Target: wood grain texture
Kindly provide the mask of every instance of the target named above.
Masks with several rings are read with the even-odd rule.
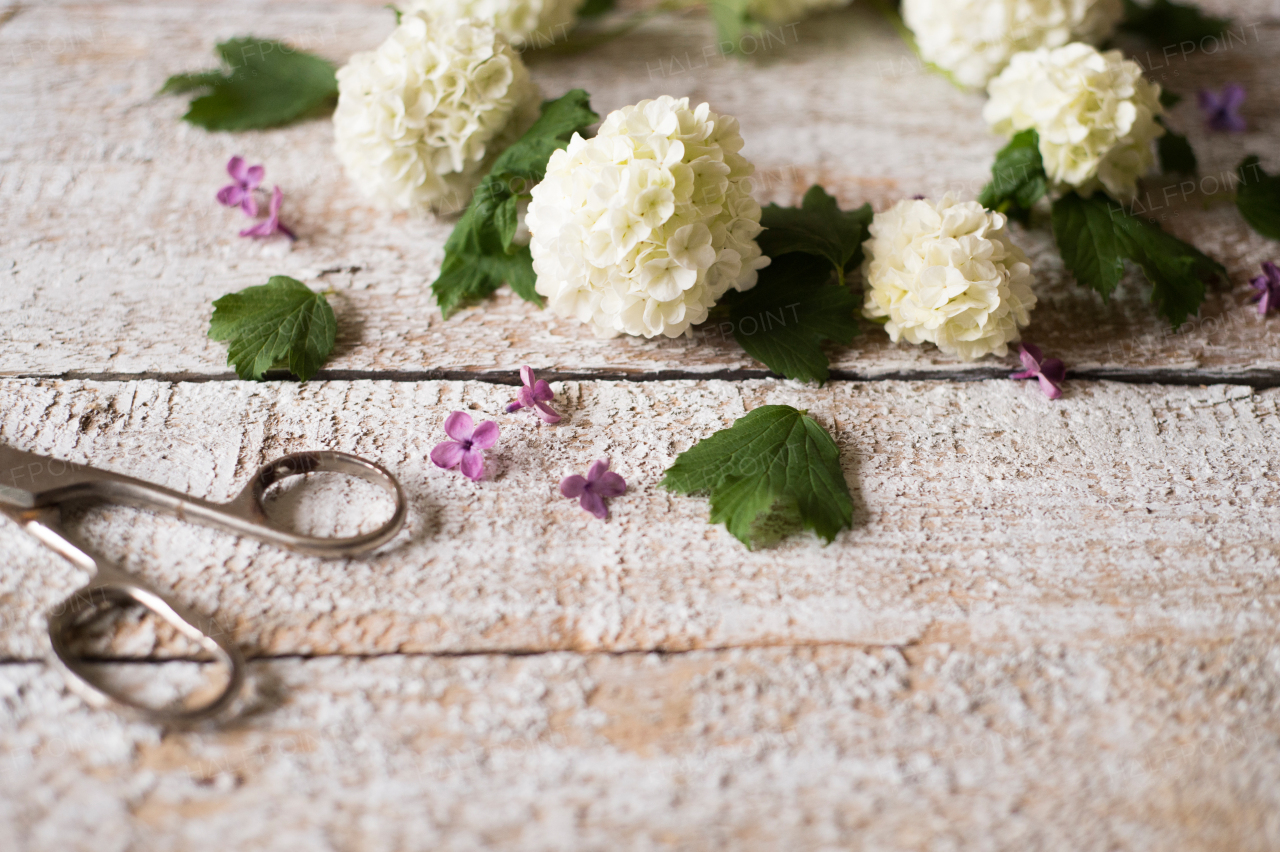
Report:
[[[1280,846],[1280,700],[1280,655],[1271,642],[1194,643],[1146,640],[1122,644],[1031,645],[998,653],[933,644],[902,648],[759,649],[663,655],[556,654],[508,657],[289,660],[254,664],[255,701],[239,723],[219,730],[166,733],[87,711],[64,693],[54,674],[36,665],[0,666],[0,707],[10,720],[0,731],[0,845],[17,852],[54,849],[277,850],[556,850],[1071,850],[1261,852]]]
[[[45,376],[229,376],[224,347],[204,338],[213,299],[282,273],[334,289],[342,336],[327,375],[334,377],[394,372],[420,377],[511,376],[524,362],[572,376],[719,376],[763,370],[718,328],[681,341],[596,340],[582,327],[504,295],[445,323],[428,292],[451,221],[386,215],[365,205],[345,179],[331,152],[331,127],[323,120],[271,132],[214,135],[178,122],[184,99],[152,97],[168,74],[208,65],[214,41],[243,32],[285,37],[337,61],[378,43],[391,27],[391,14],[372,4],[334,3],[315,11],[300,4],[72,4],[22,6],[0,29],[0,56],[6,63],[0,98],[7,120],[0,125],[0,225],[8,237],[0,254],[1,374]],[[870,201],[879,208],[915,193],[975,195],[1000,144],[981,122],[981,96],[962,93],[922,69],[869,7],[861,5],[789,28],[747,62],[702,53],[715,41],[706,19],[661,19],[620,43],[577,57],[530,56],[534,76],[548,95],[585,85],[601,112],[661,93],[691,96],[741,119],[747,155],[760,166],[759,198],[794,204],[810,182],[822,182],[849,205]],[[1280,91],[1268,83],[1280,57],[1280,4],[1257,0],[1247,4],[1220,4],[1237,15],[1239,37],[1227,47],[1146,56],[1154,77],[1185,93],[1235,80],[1250,86],[1249,135],[1206,135],[1191,99],[1175,111],[1174,124],[1188,131],[1202,159],[1204,176],[1185,199],[1177,183],[1151,182],[1153,215],[1228,265],[1232,284],[1210,296],[1200,317],[1175,334],[1152,314],[1145,284],[1132,279],[1108,306],[1067,280],[1047,233],[1019,234],[1035,262],[1040,307],[1028,335],[1083,375],[1162,380],[1280,382],[1280,341],[1248,304],[1248,279],[1277,246],[1250,233],[1221,190],[1223,178],[1249,150],[1260,153],[1274,172],[1280,127]],[[302,235],[295,247],[253,244],[236,236],[239,215],[212,202],[228,157],[236,152],[266,164],[268,180],[286,190],[285,217]],[[871,326],[855,346],[831,352],[836,373],[845,377],[989,376],[1005,366],[990,359],[969,366],[924,348],[893,345]]]
[[[1205,641],[1275,638],[1280,594],[1280,547],[1275,536],[1280,449],[1275,442],[1280,392],[1222,386],[1200,389],[1076,382],[1056,405],[1027,383],[844,383],[817,390],[775,382],[595,382],[554,384],[565,423],[541,427],[531,415],[498,415],[511,389],[477,382],[256,384],[6,380],[0,383],[0,441],[27,450],[95,464],[214,499],[230,498],[260,464],[284,452],[335,448],[383,462],[402,480],[412,502],[407,531],[374,558],[325,562],[125,508],[86,512],[75,525],[94,548],[218,621],[254,655],[577,650],[636,651],[831,643],[898,645],[918,640],[1017,644],[1173,636]],[[834,435],[855,500],[855,526],[825,548],[809,533],[752,553],[707,519],[707,500],[670,494],[658,484],[677,453],[759,405],[775,402],[806,409]],[[42,652],[41,615],[84,579],[7,522],[0,526],[0,595],[11,623],[0,635],[0,655],[36,660]],[[497,417],[503,432],[484,483],[433,468],[426,458],[450,409]],[[390,511],[363,493],[335,490],[283,500],[282,514],[310,530],[348,531]],[[603,524],[557,494],[559,479],[607,456],[630,485]],[[124,641],[138,653],[171,652],[145,631]]]

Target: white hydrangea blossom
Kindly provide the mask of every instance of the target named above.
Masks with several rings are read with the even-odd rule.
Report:
[[[511,44],[518,50],[528,47],[536,48],[564,40],[568,32],[577,22],[577,13],[586,0],[413,0],[400,8],[407,14],[425,14],[433,20],[452,21],[468,18],[479,20],[489,24],[505,35]]]
[[[768,24],[781,24],[797,22],[809,16],[825,11],[850,5],[853,0],[751,0],[747,13],[754,19]]]
[[[904,0],[902,10],[904,21],[914,34],[922,57],[950,73],[962,85],[978,88],[983,87],[1005,68],[1015,54],[1044,47],[1058,47],[1076,41],[1100,43],[1111,36],[1123,15],[1123,0]]]
[[[1156,119],[1165,111],[1160,101],[1161,87],[1145,79],[1141,66],[1116,51],[1102,53],[1088,45],[1078,43],[1059,48],[1019,54],[1001,75],[991,82],[984,116],[997,132],[1010,137],[1030,127],[1037,130],[1046,172],[1058,190],[1073,188],[1088,196],[1102,187],[1122,202],[1133,198],[1137,192],[1137,181],[1156,163],[1153,142],[1167,132]]]
[[[1007,355],[1009,343],[1020,339],[1020,328],[1029,324],[1029,314],[1037,301],[1031,289],[1032,275],[1028,258],[1008,237],[1006,216],[986,210],[975,201],[962,202],[949,194],[939,202],[904,200],[874,218],[865,250],[863,274],[867,289],[863,312],[870,319],[881,320],[894,342],[933,343],[943,352],[969,361],[988,354]]]
[[[423,14],[406,14],[392,35],[377,50],[358,53],[338,72],[339,100],[334,116],[337,155],[348,175],[365,195],[394,210],[461,209],[495,158],[533,123],[539,107],[539,95],[522,61],[493,27],[473,21],[432,22]]]
[[[736,119],[712,113],[706,103],[690,110],[688,99],[665,96],[611,112],[591,140],[574,135],[568,147],[551,156],[545,178],[533,191],[527,217],[538,292],[547,298],[554,313],[591,324],[597,336],[633,335],[677,337],[707,318],[709,308],[729,289],[746,290],[756,285],[757,270],[768,264],[757,243],[761,207],[750,197],[750,176],[755,168],[738,153],[743,144]]]

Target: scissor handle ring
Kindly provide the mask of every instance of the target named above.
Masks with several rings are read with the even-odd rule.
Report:
[[[175,605],[150,588],[108,568],[109,576],[100,575],[92,583],[69,596],[48,615],[48,630],[54,657],[71,687],[93,706],[108,706],[151,722],[170,723],[191,723],[214,716],[228,707],[241,691],[245,677],[245,665],[242,653],[212,621]],[[115,607],[130,603],[138,604],[169,623],[184,635],[198,643],[229,671],[227,682],[216,695],[194,706],[155,708],[114,690],[92,677],[85,660],[71,651],[67,636],[85,612],[102,610],[104,605]]]
[[[230,507],[251,513],[251,520],[261,527],[248,532],[255,537],[304,554],[326,557],[349,556],[373,550],[389,541],[399,532],[407,516],[408,505],[404,492],[398,481],[382,466],[349,454],[329,451],[317,451],[292,454],[265,464]],[[273,485],[287,478],[316,472],[333,472],[357,477],[380,487],[393,498],[395,506],[392,516],[375,530],[356,536],[341,538],[331,538],[303,535],[276,526],[266,514],[263,502],[266,491]]]

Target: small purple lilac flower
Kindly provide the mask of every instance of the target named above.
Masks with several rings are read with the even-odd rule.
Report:
[[[241,156],[232,156],[226,167],[234,182],[220,189],[216,198],[223,206],[234,207],[239,206],[246,215],[252,218],[258,215],[258,207],[254,193],[261,183],[265,174],[264,167],[260,165],[249,167]]]
[[[1045,359],[1040,349],[1033,344],[1025,343],[1021,345],[1019,356],[1025,370],[1009,376],[1012,379],[1019,380],[1037,378],[1041,389],[1049,399],[1059,399],[1063,393],[1059,384],[1065,380],[1065,364],[1059,359],[1053,358]]]
[[[1247,122],[1239,113],[1246,99],[1246,91],[1243,85],[1233,83],[1225,85],[1220,94],[1208,89],[1201,89],[1198,94],[1198,103],[1208,127],[1212,130],[1220,132],[1241,133],[1247,131]]]
[[[272,236],[277,233],[282,233],[286,235],[292,240],[296,239],[296,234],[279,220],[279,212],[283,198],[283,194],[279,187],[274,186],[269,206],[269,214],[268,218],[239,232],[241,237],[252,237],[256,238]]]
[[[565,477],[560,484],[561,494],[567,498],[578,498],[581,508],[602,520],[608,518],[608,510],[604,499],[619,496],[625,493],[627,488],[625,480],[619,475],[608,470],[610,463],[608,459],[601,459],[592,464],[585,478],[576,474]]]
[[[505,411],[511,413],[526,408],[531,408],[545,423],[552,424],[559,422],[561,417],[552,409],[546,403],[554,398],[554,394],[546,380],[537,380],[533,368],[523,365],[520,370],[523,387],[519,390],[516,400],[507,405]]]
[[[454,440],[440,443],[430,453],[431,461],[440,468],[447,469],[459,468],[462,474],[473,481],[478,481],[484,477],[484,462],[483,451],[494,446],[499,436],[499,427],[494,421],[487,421],[475,426],[471,417],[464,412],[454,411],[446,419],[444,425],[445,433]]]
[[[1262,264],[1263,275],[1252,280],[1251,285],[1258,293],[1250,299],[1258,304],[1259,315],[1265,317],[1273,307],[1280,307],[1280,267],[1270,261]]]

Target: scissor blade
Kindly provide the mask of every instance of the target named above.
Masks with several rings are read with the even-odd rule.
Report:
[[[36,506],[39,495],[56,489],[60,490],[92,479],[94,471],[86,466],[21,451],[0,444],[0,504],[21,508],[31,508]]]

